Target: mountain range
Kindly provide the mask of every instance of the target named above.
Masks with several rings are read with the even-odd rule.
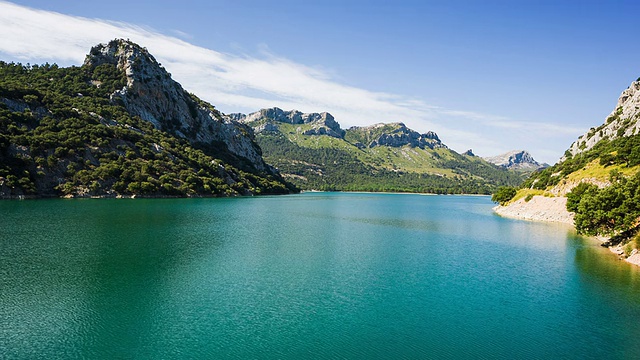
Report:
[[[256,140],[262,149],[266,161],[279,169],[283,176],[301,189],[322,190],[430,192],[434,193],[489,193],[500,185],[519,184],[523,178],[520,174],[492,164],[474,155],[462,155],[448,148],[434,132],[418,133],[402,123],[378,123],[370,126],[342,128],[330,113],[304,113],[295,110],[287,111],[277,108],[269,108],[249,114],[230,114],[231,118],[252,127],[256,135]]]

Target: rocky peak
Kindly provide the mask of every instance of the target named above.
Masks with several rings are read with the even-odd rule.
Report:
[[[491,157],[483,158],[487,161],[491,163],[508,169],[525,170],[535,170],[549,166],[545,164],[541,164],[534,160],[530,153],[524,150],[514,150],[503,154]]]
[[[607,118],[604,124],[596,128],[591,128],[588,133],[581,136],[571,146],[568,151],[572,156],[588,150],[601,140],[606,139],[612,140],[619,137],[625,136],[629,136],[640,133],[640,78],[630,84],[627,89],[623,91],[618,100],[616,107]]]
[[[366,127],[353,127],[349,130],[362,133],[364,141],[368,143],[368,147],[372,148],[378,146],[401,147],[407,145],[414,147],[425,148],[447,148],[440,140],[435,132],[431,131],[421,134],[409,128],[403,123],[395,123],[385,124],[381,123]]]
[[[252,132],[250,128],[222,114],[212,106],[185,91],[155,59],[147,50],[128,40],[117,39],[105,44],[100,44],[92,48],[85,60],[84,66],[95,67],[105,63],[114,65],[125,73],[128,85],[111,95],[112,101],[122,103],[130,113],[150,122],[158,129],[170,132],[187,139],[194,143],[211,144],[224,144],[225,148],[220,151],[229,151],[232,155],[247,159],[257,170],[269,170],[262,158],[261,151],[254,141]]]
[[[305,135],[327,135],[343,139],[345,131],[341,128],[339,124],[331,114],[326,112],[318,113],[303,113],[297,110],[285,111],[279,108],[275,107],[274,108],[264,109],[247,115],[239,114],[231,114],[232,118],[247,124],[260,122],[266,120],[266,123],[255,127],[256,132],[277,130],[277,126],[272,122],[278,122],[292,124],[313,124],[312,128],[304,132]]]

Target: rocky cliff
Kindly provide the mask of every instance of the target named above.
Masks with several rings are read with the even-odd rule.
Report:
[[[316,113],[305,113],[295,110],[287,111],[274,107],[275,108],[264,109],[247,115],[238,113],[228,115],[233,119],[252,126],[256,133],[279,131],[278,123],[297,125],[306,125],[302,127],[297,127],[296,132],[305,135],[326,135],[340,139],[344,139],[347,134],[350,139],[354,139],[353,144],[358,148],[383,146],[396,147],[402,147],[408,145],[412,147],[427,148],[447,148],[440,140],[435,132],[431,131],[421,134],[407,127],[402,123],[381,123],[369,126],[359,127],[358,126],[343,130],[333,116],[328,112]]]
[[[338,138],[343,138],[345,133],[332,115],[326,112],[318,113],[303,113],[297,110],[285,111],[279,108],[275,107],[273,108],[265,109],[246,115],[238,113],[229,115],[233,119],[248,124],[253,124],[255,132],[270,131],[277,131],[277,122],[295,125],[299,125],[306,124],[311,126],[302,130],[305,135],[326,135]]]
[[[413,147],[417,147],[422,149],[427,148],[433,149],[438,148],[448,148],[440,140],[435,132],[431,131],[422,134],[407,127],[402,123],[390,123],[388,124],[380,123],[374,125],[363,127],[351,127],[348,131],[361,138],[365,145],[371,148],[379,146],[401,147],[407,145]]]
[[[600,141],[604,139],[612,140],[619,137],[635,135],[639,133],[640,125],[640,78],[630,84],[627,89],[623,91],[618,100],[616,107],[607,118],[604,124],[596,128],[591,128],[589,132],[579,137],[570,147],[567,151],[573,156],[591,149]]]
[[[536,161],[529,152],[522,150],[514,150],[500,155],[483,158],[487,161],[494,164],[508,169],[532,171],[548,167],[548,164],[541,164]]]
[[[236,156],[247,159],[252,166],[261,171],[267,171],[268,167],[263,161],[260,148],[254,142],[250,128],[221,113],[212,106],[184,90],[147,50],[129,41],[120,39],[93,47],[85,60],[85,66],[94,68],[106,63],[115,65],[126,74],[126,86],[111,95],[112,101],[122,103],[130,113],[152,123],[157,129],[170,132],[187,139],[194,143],[209,144],[226,147],[228,151]]]

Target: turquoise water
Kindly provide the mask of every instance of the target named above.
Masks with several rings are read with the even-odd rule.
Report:
[[[324,358],[383,359],[395,358],[518,359],[640,359],[640,270],[616,258],[591,240],[579,237],[565,226],[509,220],[493,215],[488,197],[315,193],[290,196],[222,199],[56,200],[0,201],[0,359],[137,358],[141,359],[236,358],[283,359]]]

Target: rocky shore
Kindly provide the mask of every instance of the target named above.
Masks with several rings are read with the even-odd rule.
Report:
[[[524,197],[506,206],[496,206],[493,210],[499,215],[506,217],[534,221],[539,221],[563,223],[573,225],[573,220],[574,214],[566,211],[566,197],[548,197],[537,195],[526,202]]]

